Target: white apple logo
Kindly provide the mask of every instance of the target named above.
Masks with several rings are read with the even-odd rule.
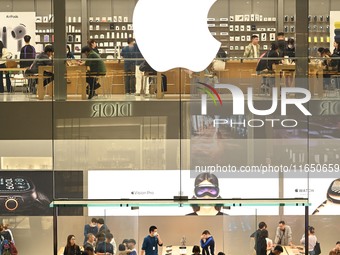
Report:
[[[207,21],[208,12],[216,0],[139,0],[135,7],[133,17],[133,25],[135,38],[141,52],[148,63],[157,71],[163,72],[173,68],[182,67],[197,72],[204,70],[212,61],[215,57],[220,47],[221,43],[212,36],[208,28]]]

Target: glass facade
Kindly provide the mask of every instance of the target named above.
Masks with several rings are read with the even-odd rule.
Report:
[[[200,244],[200,235],[207,228],[216,242],[215,253],[223,252],[229,255],[255,253],[252,235],[262,220],[268,225],[269,238],[277,243],[275,234],[279,221],[283,220],[293,229],[292,244],[283,251],[289,255],[303,253],[300,240],[309,225],[314,226],[323,252],[329,252],[339,240],[339,145],[339,93],[337,60],[335,55],[328,57],[319,54],[319,48],[327,48],[333,53],[340,17],[340,3],[336,0],[216,0],[208,13],[207,24],[210,32],[221,44],[219,53],[211,64],[201,72],[189,71],[186,66],[165,71],[167,89],[160,72],[143,72],[126,70],[127,59],[121,51],[134,35],[133,13],[136,5],[143,0],[2,0],[0,6],[1,40],[12,56],[0,62],[4,87],[2,93],[0,83],[0,115],[3,120],[0,130],[0,177],[1,221],[12,231],[17,249],[22,254],[37,253],[37,239],[40,253],[63,255],[69,234],[75,235],[77,245],[84,245],[84,226],[94,218],[102,218],[113,235],[116,255],[120,253],[118,248],[124,239],[135,239],[138,254],[150,226],[155,225],[164,243],[158,254],[191,254],[192,246]],[[5,64],[11,60],[19,61],[24,35],[29,35],[38,56],[49,45],[54,45],[53,65],[45,67],[49,57],[34,61],[45,64],[34,73],[27,73],[25,68],[11,67]],[[93,77],[101,85],[92,99],[88,99],[87,83],[89,76],[83,64],[89,59],[80,50],[93,39],[106,68],[106,74]],[[154,46],[173,40],[189,52],[201,41],[196,38],[178,38],[168,36],[164,31],[154,31],[159,37]],[[159,61],[168,61],[181,50],[166,46],[159,54]],[[282,57],[279,48],[274,57],[269,55],[280,31],[284,33]],[[193,31],[185,23],[195,9],[194,5],[183,18],[171,13],[171,18],[183,20],[180,29]],[[200,62],[208,47],[202,47],[189,62]],[[153,10],[144,15],[166,16],[167,9]],[[136,91],[127,89],[126,81],[136,78]],[[254,34],[258,37],[260,46],[250,45]],[[66,45],[75,58],[66,57]],[[140,64],[143,60],[134,55],[133,62]],[[55,81],[44,86],[52,76]],[[33,58],[23,61],[32,64]]]

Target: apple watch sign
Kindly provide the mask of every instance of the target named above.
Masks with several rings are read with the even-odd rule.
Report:
[[[175,68],[182,67],[197,72],[204,70],[212,61],[215,57],[221,44],[211,34],[208,28],[207,22],[207,18],[209,10],[216,0],[139,0],[135,7],[133,15],[133,24],[136,41],[143,56],[153,69],[157,71],[162,72]]]

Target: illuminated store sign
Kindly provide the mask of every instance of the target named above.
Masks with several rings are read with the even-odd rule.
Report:
[[[118,103],[113,102],[109,103],[96,103],[92,105],[91,112],[91,118],[102,118],[121,117],[127,117],[132,116],[132,107],[131,103]]]
[[[160,72],[163,72],[174,68],[181,67],[197,72],[204,70],[212,61],[215,57],[220,47],[221,43],[214,38],[208,28],[207,22],[207,18],[209,10],[216,0],[206,0],[202,1],[192,0],[139,0],[135,7],[133,15],[133,25],[136,41],[142,54],[152,68]],[[195,42],[189,44],[185,46],[188,42]]]

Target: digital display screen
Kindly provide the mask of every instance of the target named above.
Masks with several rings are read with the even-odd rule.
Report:
[[[241,178],[224,178],[226,177],[211,174],[210,177],[215,178],[214,182],[210,183],[206,180],[200,181],[200,185],[197,185],[199,174],[196,178],[190,175],[190,170],[168,170],[164,171],[156,170],[90,170],[88,173],[88,199],[172,199],[178,195],[186,196],[190,199],[211,199],[218,198],[227,199],[238,198],[242,199],[253,198],[277,198],[279,195],[279,187],[277,179],[265,178],[261,179]],[[133,216],[173,216],[194,215],[194,209],[191,205],[180,206],[145,206],[141,205],[138,210],[132,210],[128,207],[116,207],[112,206],[94,207],[89,206],[88,210],[89,216],[110,215],[122,216],[126,215]],[[278,215],[279,211],[278,206],[243,206],[245,205],[228,208],[220,208],[221,215]],[[200,212],[208,209],[200,207]],[[249,187],[254,187],[250,193]]]
[[[33,185],[27,179],[20,177],[0,177],[0,192],[23,192],[28,191],[33,188]]]

